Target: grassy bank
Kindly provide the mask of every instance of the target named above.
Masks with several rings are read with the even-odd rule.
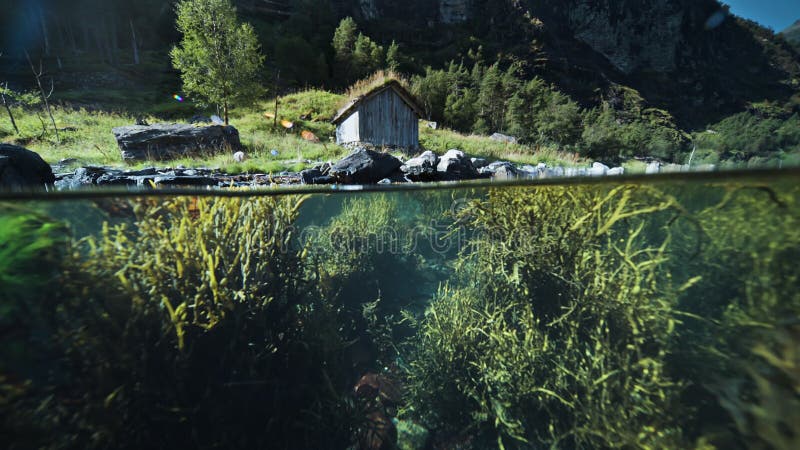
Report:
[[[233,110],[230,123],[238,129],[249,160],[238,164],[229,153],[159,162],[158,166],[217,167],[231,173],[256,172],[272,173],[287,170],[302,170],[312,162],[336,160],[344,156],[348,151],[334,143],[335,128],[331,121],[343,96],[325,91],[309,90],[281,97],[278,101],[278,115],[274,117],[275,99],[259,102],[252,107]],[[122,159],[111,130],[115,127],[130,125],[135,122],[137,114],[100,108],[77,108],[64,105],[53,108],[53,115],[59,132],[57,139],[46,113],[29,108],[16,107],[11,108],[21,133],[16,133],[6,115],[0,121],[0,141],[20,145],[37,152],[49,163],[53,164],[65,159],[74,159],[74,166],[99,165],[134,168],[153,165],[152,162],[125,163]],[[441,154],[449,149],[459,148],[471,156],[529,164],[543,162],[551,164],[574,165],[581,161],[573,154],[560,152],[553,148],[533,147],[493,141],[486,136],[466,135],[448,130],[434,130],[421,123],[420,142],[423,147]],[[157,104],[144,117],[149,123],[185,121],[197,113],[211,113],[184,105]],[[302,139],[304,130],[313,133],[317,140]],[[291,122],[293,126],[290,130],[280,124],[282,120]],[[123,94],[116,92],[108,98],[120,99]]]

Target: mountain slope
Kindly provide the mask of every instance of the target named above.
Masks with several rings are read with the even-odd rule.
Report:
[[[792,25],[786,29],[781,33],[787,41],[793,44],[800,52],[800,19]]]
[[[800,78],[800,60],[797,51],[783,44],[769,29],[731,15],[716,0],[604,0],[598,1],[576,0],[408,0],[401,6],[390,0],[361,0],[352,4],[351,14],[360,19],[371,35],[400,41],[432,65],[443,60],[463,58],[480,46],[484,58],[490,61],[497,58],[525,62],[529,74],[544,77],[586,104],[596,103],[610,85],[619,84],[634,87],[650,104],[671,111],[685,127],[698,127],[744,109],[751,103],[766,100],[782,104],[790,101]],[[409,24],[408,11],[415,11],[414,18]]]
[[[272,85],[275,71],[280,69],[283,88],[310,86],[342,86],[332,67],[335,63],[330,42],[339,19],[352,15],[365,34],[386,47],[395,40],[406,57],[402,69],[409,74],[424,73],[425,67],[442,68],[450,62],[520,64],[525,78],[541,77],[569,94],[584,107],[597,106],[621,85],[636,89],[648,105],[669,111],[684,129],[700,128],[765,101],[798,111],[800,78],[800,57],[798,51],[760,25],[730,15],[717,0],[404,0],[235,0],[242,18],[256,25],[269,63],[263,81]],[[168,70],[168,59],[163,54],[177,41],[171,0],[51,0],[40,2],[13,2],[0,17],[0,77],[21,88],[30,78],[22,50],[27,49],[37,58],[42,55],[46,67],[56,75],[57,92],[68,87],[68,76],[54,69],[61,66],[138,73],[132,65],[132,31],[136,33],[138,50],[152,52],[152,61],[163,65],[163,77],[178,78]],[[79,76],[82,85],[104,76]],[[792,39],[794,28],[784,34]]]

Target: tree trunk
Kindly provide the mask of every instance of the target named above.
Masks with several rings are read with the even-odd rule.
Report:
[[[73,26],[71,20],[67,20],[66,23],[68,36],[72,51],[73,55],[77,54],[78,48],[77,50],[77,45],[76,38],[74,32]]]
[[[132,19],[129,19],[130,27],[131,28],[132,44],[134,61],[134,65],[139,65],[140,63],[138,47],[134,25]]]
[[[43,37],[44,47],[44,51],[46,56],[50,56],[50,44],[48,31],[46,22],[43,11],[40,5],[35,8],[37,9],[38,17],[41,27]]]
[[[96,48],[96,51],[102,61],[104,62],[106,61],[106,57],[105,53],[103,49],[103,44],[99,27],[99,25],[95,25],[92,29],[92,32],[94,40],[94,44]]]
[[[280,69],[278,69],[276,75],[274,90],[275,100],[274,114],[273,123],[273,128],[277,128],[278,113],[279,101],[279,95],[280,73]]]
[[[90,50],[90,30],[88,24],[84,21],[82,19],[81,23],[83,31],[83,50],[88,53]]]
[[[116,17],[113,15],[111,15],[109,21],[110,21],[109,40],[109,45],[112,63],[114,65],[116,65],[116,53],[119,47],[118,33]]]
[[[0,96],[2,100],[3,105],[7,111],[12,125],[17,135],[21,134],[16,123],[12,112],[7,102],[4,91],[0,91]],[[8,84],[7,82],[3,90],[7,89]]]
[[[67,42],[68,38],[66,31],[65,21],[59,15],[55,15],[55,25],[57,33],[58,39],[58,49],[60,54],[67,46]]]
[[[229,109],[227,97],[224,101],[223,108],[224,118],[224,122],[225,126],[229,126]]]

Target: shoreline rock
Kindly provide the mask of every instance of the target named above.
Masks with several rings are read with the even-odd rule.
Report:
[[[78,168],[72,172],[58,174],[53,178],[58,189],[75,189],[87,186],[152,187],[199,186],[213,188],[270,186],[279,185],[376,184],[454,181],[484,178],[499,181],[522,179],[545,179],[625,175],[625,170],[621,167],[610,168],[600,163],[587,167],[550,166],[544,163],[536,165],[517,165],[507,161],[479,162],[480,168],[476,168],[472,159],[459,150],[453,149],[444,154],[441,158],[431,151],[426,151],[403,163],[391,154],[360,148],[336,163],[322,163],[298,173],[284,172],[277,174],[266,174],[262,173],[234,175],[226,174],[217,169],[200,168],[196,169],[176,168],[158,169],[154,167],[127,171],[115,168],[90,166]],[[688,172],[687,166],[663,165],[661,173]],[[702,166],[702,170],[708,171],[715,170],[714,166]],[[646,173],[652,173],[652,165]],[[56,163],[55,168],[62,167]]]
[[[330,175],[337,181],[344,184],[374,184],[385,178],[389,177],[403,165],[400,160],[387,153],[382,153],[364,148],[358,148],[341,160],[333,165],[330,170]]]
[[[112,129],[122,155],[123,160],[162,160],[183,157],[191,157],[228,150],[232,153],[242,149],[238,130],[231,126],[214,125],[200,126],[189,124],[165,124],[124,126]]]
[[[37,153],[18,146],[7,144],[0,144],[0,190],[19,190],[44,189],[54,184],[56,180],[51,167]]]

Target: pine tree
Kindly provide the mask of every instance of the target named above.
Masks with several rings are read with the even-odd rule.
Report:
[[[399,47],[395,40],[394,42],[393,40],[386,53],[386,68],[391,71],[397,71],[400,66],[400,58]]]
[[[476,125],[479,132],[486,133],[501,131],[504,123],[505,109],[505,100],[503,81],[503,74],[496,63],[487,69],[483,75],[480,85],[479,98],[478,102],[479,108],[479,119]]]
[[[351,17],[347,17],[341,21],[334,34],[332,45],[334,50],[335,64],[335,77],[345,83],[349,82],[353,77],[353,56],[356,46],[356,41],[359,35],[357,25]]]
[[[221,106],[223,110],[225,123],[229,124],[229,111],[230,107],[252,101],[261,88],[256,78],[265,58],[260,54],[260,47],[253,27],[248,24],[240,24],[237,19],[235,9],[229,0],[182,0],[177,6],[177,28],[184,35],[180,45],[173,48],[171,55],[173,66],[181,72],[184,88],[187,93],[196,95],[210,103]]]

